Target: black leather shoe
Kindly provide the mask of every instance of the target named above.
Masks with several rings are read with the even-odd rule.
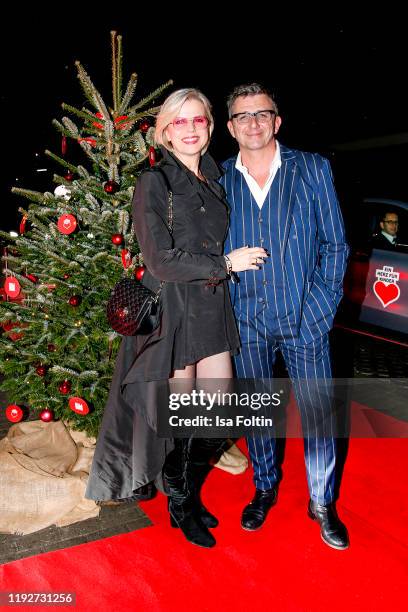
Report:
[[[334,502],[327,505],[318,504],[311,500],[310,499],[308,507],[308,514],[311,519],[319,523],[321,531],[321,539],[329,546],[339,550],[343,550],[349,548],[349,539],[347,530],[345,526],[338,517]]]
[[[263,524],[271,507],[277,502],[277,486],[276,486],[268,490],[264,491],[257,489],[253,500],[244,508],[241,521],[241,526],[246,530],[253,531],[259,529]]]

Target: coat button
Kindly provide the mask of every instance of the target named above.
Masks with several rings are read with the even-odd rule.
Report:
[[[206,211],[204,210],[206,210],[204,206],[202,206],[201,205],[200,210],[202,213]]]
[[[202,247],[204,248],[208,248],[208,243],[205,239],[202,243]]]
[[[217,240],[216,245],[218,248],[221,244],[221,242],[219,241],[218,242]]]

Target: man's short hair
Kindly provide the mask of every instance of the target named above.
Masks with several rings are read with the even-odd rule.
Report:
[[[257,95],[262,94],[266,95],[270,98],[272,103],[273,109],[278,116],[278,107],[275,101],[274,96],[269,89],[262,85],[258,83],[249,83],[251,84],[246,84],[235,87],[228,97],[227,101],[228,113],[228,117],[231,118],[232,114],[232,109],[233,105],[238,97],[243,97]]]

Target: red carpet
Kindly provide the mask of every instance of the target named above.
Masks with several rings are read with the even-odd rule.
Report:
[[[263,530],[253,533],[243,531],[239,525],[241,511],[252,495],[251,472],[236,477],[214,469],[205,487],[203,499],[220,520],[220,526],[214,530],[218,545],[209,551],[187,544],[178,530],[169,528],[164,496],[160,495],[154,500],[142,505],[156,526],[131,533],[11,563],[0,568],[1,590],[36,591],[76,591],[78,611],[150,610],[170,612],[174,610],[216,611],[224,609],[233,612],[248,610],[348,610],[406,610],[406,587],[408,575],[408,439],[352,439],[338,508],[350,531],[351,547],[348,551],[335,551],[324,545],[320,538],[319,527],[306,516],[307,492],[303,459],[303,444],[301,440],[287,440],[284,478],[280,488],[278,505],[273,509]],[[25,610],[42,610],[25,606]]]

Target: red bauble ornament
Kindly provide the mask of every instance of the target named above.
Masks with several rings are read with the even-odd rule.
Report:
[[[70,274],[66,273],[64,273],[63,278],[66,280],[70,278]]]
[[[23,416],[24,416],[23,411],[18,405],[9,405],[6,409],[5,413],[8,420],[12,422],[12,423],[16,423],[22,420]]]
[[[77,226],[77,221],[74,215],[70,214],[65,214],[60,216],[57,223],[58,230],[62,233],[67,235],[74,232]]]
[[[141,132],[146,133],[150,127],[150,123],[149,120],[145,119],[141,121],[139,125],[139,128]]]
[[[63,381],[59,387],[59,391],[64,394],[66,394],[70,393],[71,389],[71,383],[70,381],[66,379],[67,380]]]
[[[81,300],[81,297],[78,295],[74,295],[70,297],[68,301],[70,305],[76,307],[80,304]]]
[[[48,409],[45,409],[40,412],[39,417],[43,422],[50,422],[54,420],[54,414],[52,410]]]
[[[39,365],[36,369],[36,373],[41,377],[43,377],[45,376],[47,371],[47,367],[43,365]]]
[[[131,262],[131,254],[129,250],[127,249],[122,249],[121,254],[122,263],[124,268],[126,269],[130,266]]]
[[[61,152],[63,156],[65,156],[67,151],[67,141],[66,136],[62,136],[61,145]]]
[[[149,149],[149,160],[150,166],[154,166],[156,162],[156,155],[155,148],[152,146],[150,146]]]
[[[142,281],[140,280],[142,279],[146,269],[145,266],[138,266],[135,270],[135,276],[138,281]]]
[[[64,177],[66,181],[71,182],[73,181],[74,177],[73,173],[69,171],[68,171]]]
[[[123,240],[123,235],[118,233],[112,235],[111,240],[113,244],[118,245],[122,244]]]
[[[55,345],[51,343],[47,345],[48,352],[55,352],[57,350]]]
[[[84,415],[89,413],[89,407],[86,401],[81,398],[77,397],[71,397],[69,400],[69,406],[72,410],[78,414]]]
[[[34,283],[37,283],[38,281],[38,277],[37,277],[33,274],[26,274],[25,277]]]
[[[5,293],[11,298],[15,298],[19,295],[21,291],[21,287],[19,281],[14,277],[11,276],[6,279],[4,286]]]
[[[117,192],[118,191],[120,186],[119,185],[118,183],[112,180],[108,180],[104,185],[104,191],[109,194],[113,194]]]
[[[96,147],[96,143],[97,145],[95,138],[87,137],[83,138],[78,138],[78,143],[85,142],[87,142],[90,146],[95,147]]]

